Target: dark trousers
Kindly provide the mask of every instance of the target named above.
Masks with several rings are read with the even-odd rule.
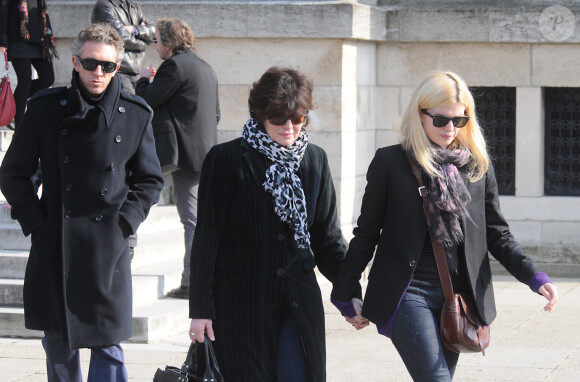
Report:
[[[14,91],[14,97],[16,106],[15,125],[17,129],[24,114],[27,100],[38,91],[49,87],[53,84],[55,79],[54,75],[53,64],[41,58],[34,59],[20,58],[13,58],[11,62],[17,77],[17,85]],[[32,70],[31,66],[34,67],[38,75],[38,79],[32,80]]]
[[[393,325],[393,335],[392,340],[407,369],[414,381],[447,382],[452,380],[458,360],[459,354],[453,352],[444,347],[439,334],[441,309],[445,299],[441,285],[434,287],[419,287],[411,285],[403,298]]]
[[[280,326],[277,357],[277,382],[308,382],[305,357],[298,328],[295,319],[289,310],[284,311],[280,321]]]
[[[42,344],[45,350],[47,363],[47,382],[82,382],[82,378],[79,349],[70,349],[69,344],[62,340],[60,334],[55,332],[45,332],[45,336],[42,340]],[[124,354],[120,344],[110,345],[112,346],[91,348],[91,355],[88,376],[88,382],[101,382],[105,381],[124,382],[128,381],[128,375],[124,363]]]

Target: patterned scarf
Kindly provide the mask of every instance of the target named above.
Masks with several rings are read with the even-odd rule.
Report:
[[[58,58],[55,46],[55,41],[50,22],[49,15],[45,0],[39,0],[39,8],[41,19],[41,47],[43,58],[52,63],[52,57]],[[28,10],[27,0],[20,0],[18,8],[19,12],[20,35],[23,39],[28,40],[30,39]]]
[[[300,131],[298,139],[290,146],[282,146],[272,140],[268,134],[258,127],[259,122],[252,118],[246,122],[243,131],[242,138],[256,150],[267,157],[273,164],[266,170],[266,179],[263,185],[264,189],[272,195],[275,213],[280,217],[281,221],[286,223],[295,231],[294,236],[299,248],[308,248],[310,241],[310,236],[307,225],[307,214],[305,197],[300,179],[297,174],[302,159],[305,153],[309,140],[304,128]]]
[[[445,247],[453,247],[463,242],[463,234],[460,223],[462,218],[471,219],[465,206],[471,201],[471,197],[467,188],[458,172],[458,167],[463,167],[471,160],[471,153],[466,149],[449,150],[438,147],[434,147],[437,154],[436,167],[443,176],[439,177],[433,178],[429,187],[429,203],[431,222],[432,228],[437,242],[441,243]],[[454,258],[448,259],[450,269],[457,269],[457,260],[455,255]]]

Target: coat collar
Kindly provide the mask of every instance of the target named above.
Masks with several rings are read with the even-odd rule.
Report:
[[[89,104],[83,97],[81,93],[81,86],[78,73],[73,70],[73,74],[71,82],[71,87],[74,101],[78,107],[78,112],[76,116],[78,118],[84,119],[89,111],[95,108],[99,109],[105,118],[107,128],[110,127],[113,121],[119,100],[121,88],[121,82],[115,74],[101,99],[96,105]]]
[[[264,183],[266,179],[266,171],[269,166],[265,157],[252,147],[242,138],[240,144],[242,151],[242,156],[244,160],[247,164],[249,168],[255,182],[262,188]]]

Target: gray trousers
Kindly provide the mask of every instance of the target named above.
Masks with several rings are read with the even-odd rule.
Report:
[[[190,266],[192,242],[197,222],[197,211],[198,193],[200,174],[199,172],[187,172],[179,169],[171,173],[173,184],[174,199],[181,222],[184,228],[184,237],[185,251],[183,263],[184,267],[181,280],[181,285],[188,287],[190,276]]]

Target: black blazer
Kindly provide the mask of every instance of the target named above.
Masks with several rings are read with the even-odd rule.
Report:
[[[362,314],[376,324],[385,324],[393,314],[418,262],[427,232],[427,227],[417,183],[408,159],[400,144],[379,149],[369,167],[367,175],[367,184],[361,207],[361,211],[347,255],[333,288],[332,295],[337,300],[348,301],[355,295],[355,288],[362,272],[371,259],[376,248],[376,254],[370,271]],[[471,183],[462,175],[473,200],[467,207],[473,222],[466,218],[462,223],[467,270],[467,275],[480,317],[488,325],[494,320],[496,313],[488,251],[513,275],[520,281],[527,284],[538,269],[515,241],[500,210],[497,186],[493,168],[490,164],[487,174],[477,182]]]
[[[190,318],[212,318],[216,337],[215,350],[225,379],[240,382],[271,381],[276,380],[276,353],[281,310],[286,307],[296,319],[306,357],[310,381],[325,381],[325,329],[322,299],[314,270],[315,264],[329,280],[333,280],[346,252],[337,218],[335,192],[325,152],[313,144],[309,144],[298,171],[306,199],[308,228],[311,236],[311,249],[298,248],[293,237],[294,231],[275,214],[271,195],[263,187],[267,165],[266,158],[240,139],[215,146],[209,153],[203,166],[199,188],[198,219],[192,250],[190,294]]]
[[[212,67],[192,52],[187,51],[172,56],[160,65],[152,83],[146,78],[141,78],[136,85],[136,94],[140,95],[154,109],[153,128],[155,137],[157,153],[164,171],[171,170],[176,166],[183,170],[201,172],[203,161],[209,149],[217,143],[217,125],[220,119],[220,113],[217,77]]]

